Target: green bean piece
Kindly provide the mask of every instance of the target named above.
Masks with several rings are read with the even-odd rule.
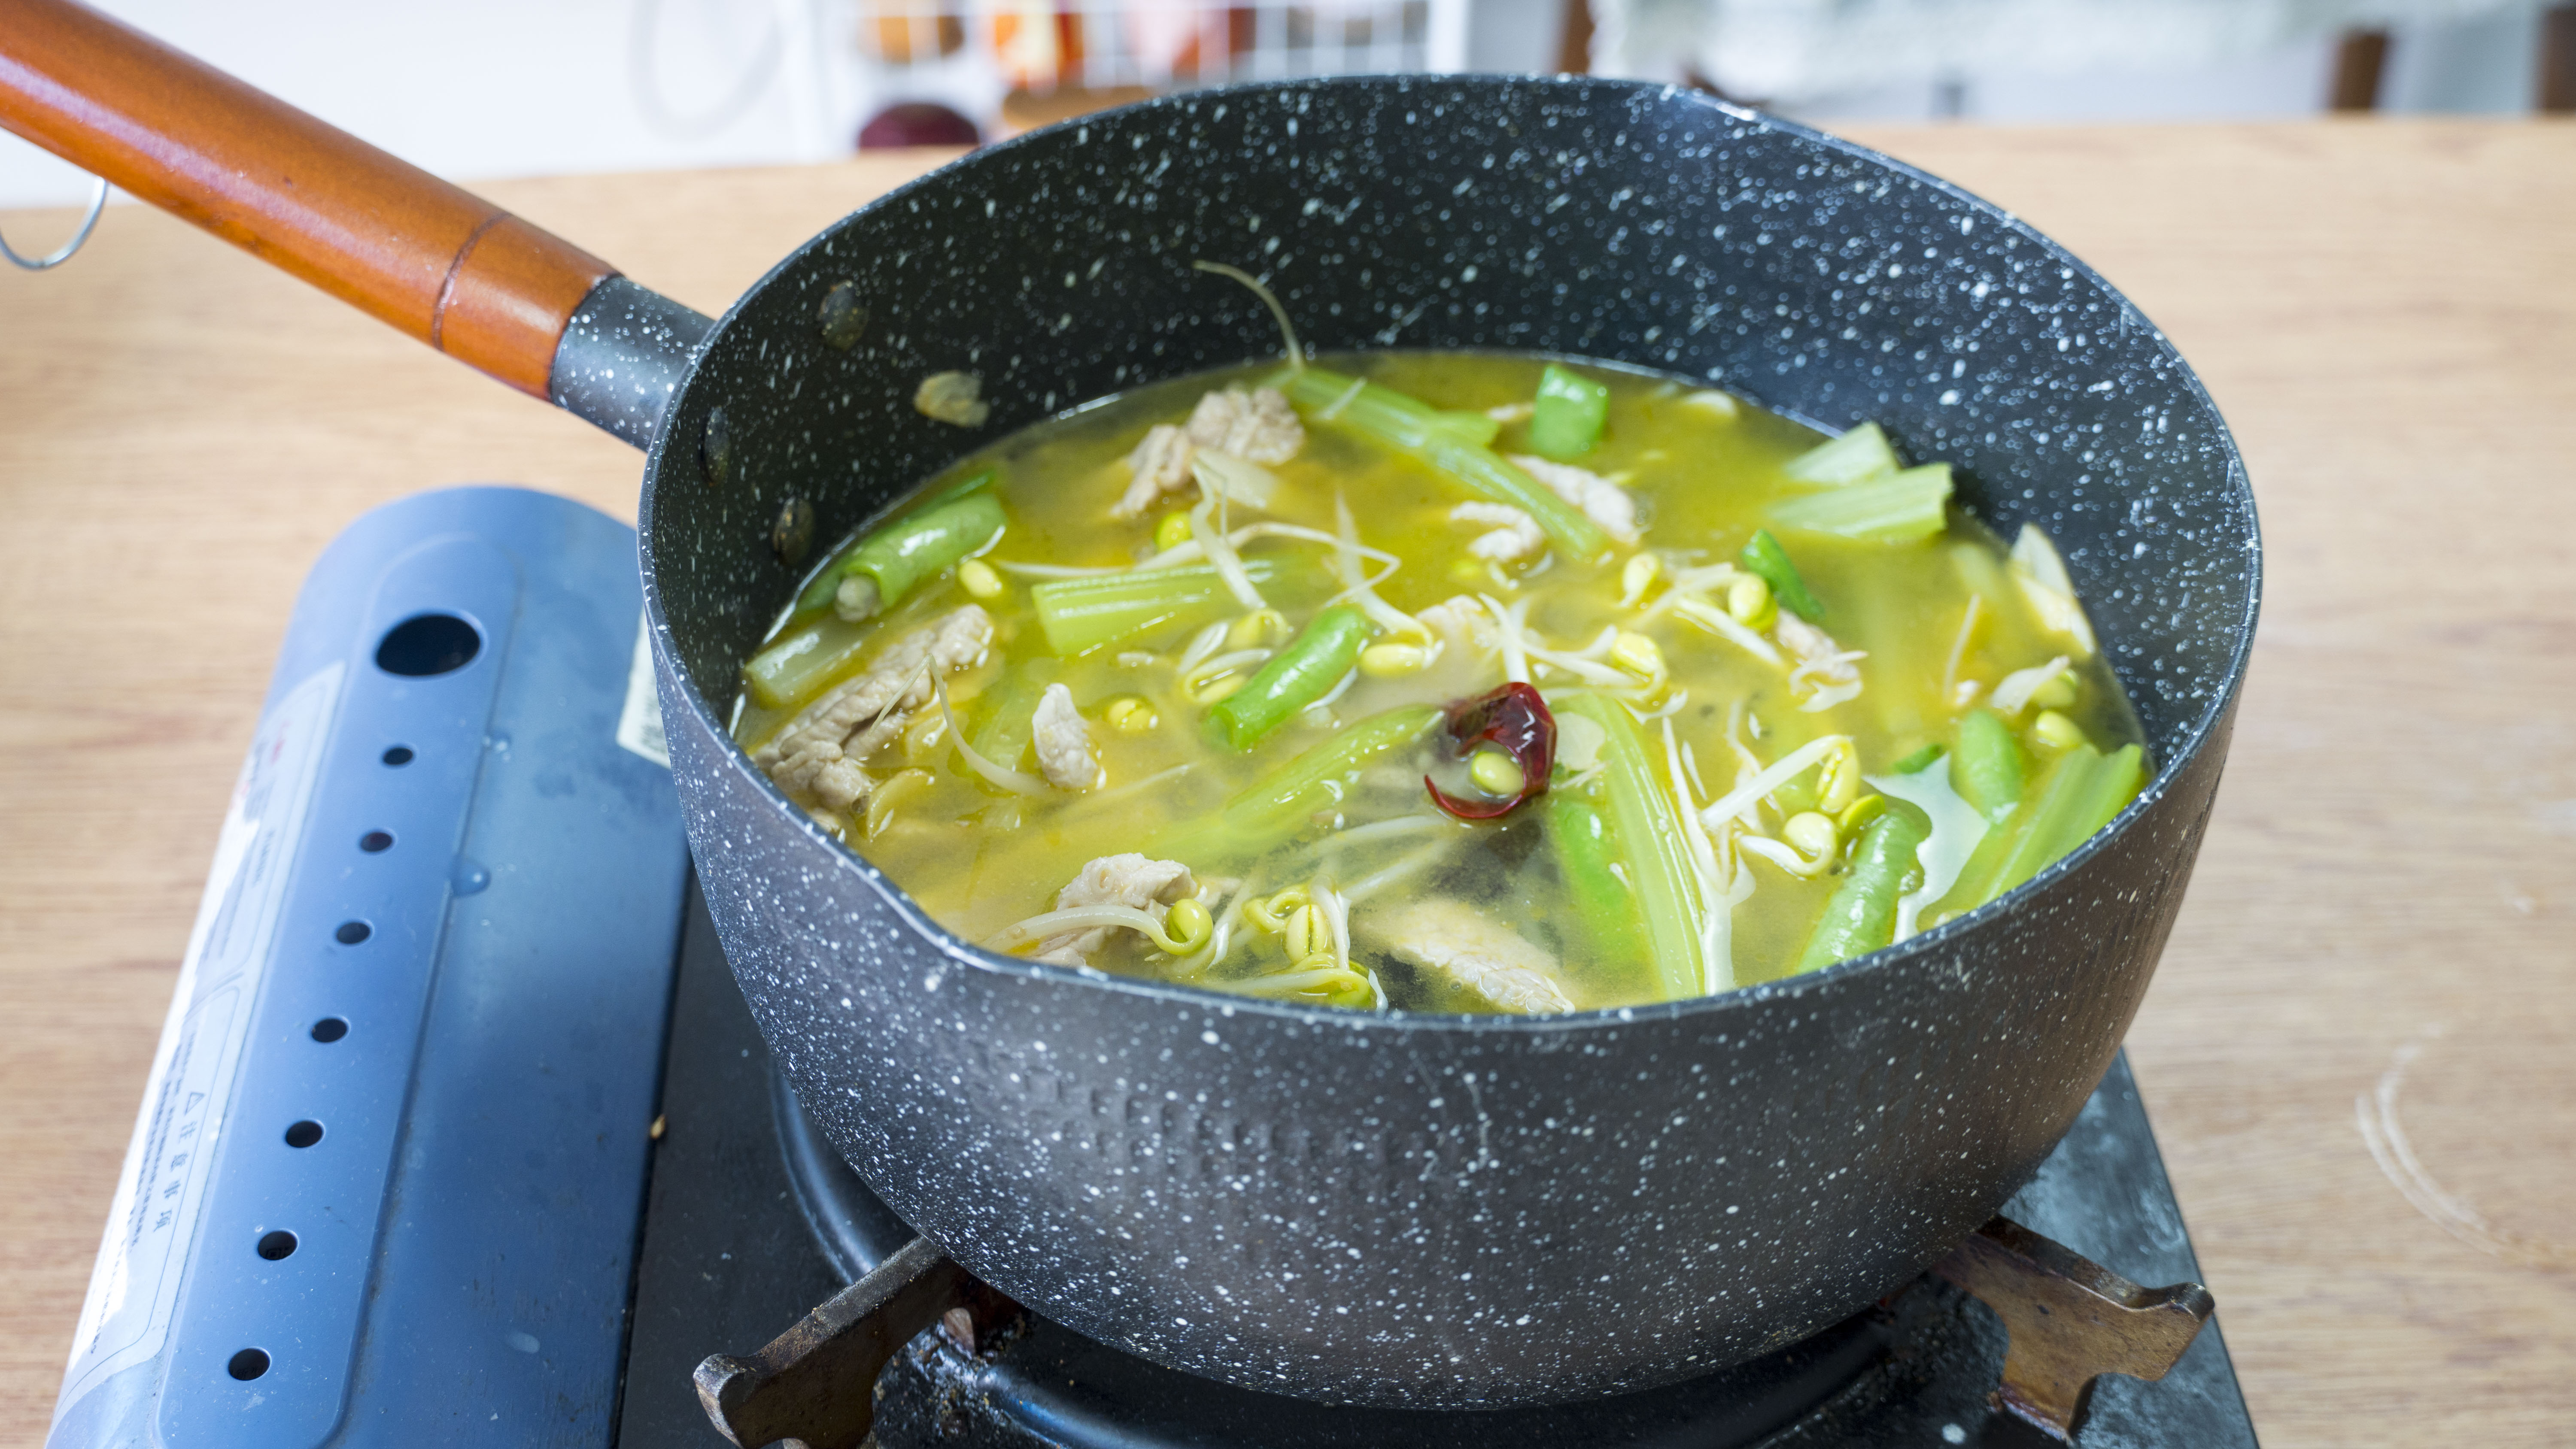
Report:
[[[1779,526],[1889,544],[1919,542],[1941,533],[1947,526],[1946,506],[1953,491],[1950,464],[1933,463],[1865,481],[1781,501],[1771,506],[1770,519]]]
[[[1220,745],[1240,752],[1248,749],[1333,689],[1353,669],[1371,631],[1365,615],[1353,607],[1331,607],[1316,616],[1295,639],[1268,661],[1244,685],[1212,707],[1207,718],[1209,735]]]
[[[1927,769],[1947,752],[1945,747],[1937,743],[1925,745],[1901,758],[1889,767],[1891,773],[1902,775],[1915,774]]]
[[[1567,896],[1573,904],[1585,944],[1595,961],[1612,967],[1634,967],[1646,959],[1645,941],[1636,901],[1614,868],[1615,858],[1607,821],[1593,803],[1575,790],[1557,788],[1543,797],[1542,825]]]
[[[937,575],[991,540],[1004,525],[1004,512],[998,497],[979,490],[913,513],[868,535],[816,574],[797,599],[798,614],[829,607],[842,582],[853,575],[868,578],[876,585],[878,613],[893,607],[923,579]]]
[[[998,479],[997,469],[985,468],[950,486],[940,490],[901,520],[867,534],[847,545],[818,571],[800,593],[793,616],[801,617],[828,607],[851,562],[869,542],[905,522],[956,501],[989,489]]]
[[[1052,660],[1033,660],[1008,670],[998,685],[987,693],[982,703],[987,712],[969,739],[977,753],[1007,769],[1018,769],[1034,737],[1034,712],[1046,689],[1056,678],[1057,670]]]
[[[1473,439],[1469,421],[1479,415],[1441,412],[1390,388],[1311,366],[1274,379],[1310,423],[1320,423],[1352,431],[1423,463],[1483,497],[1524,509],[1559,550],[1574,560],[1590,560],[1608,548],[1609,536],[1586,514],[1484,445],[1493,435],[1484,429],[1484,442]]]
[[[1746,570],[1763,579],[1778,602],[1810,623],[1822,623],[1826,610],[1808,588],[1783,546],[1767,529],[1757,529],[1740,554],[1739,563]]]
[[[1874,422],[1865,422],[1784,464],[1784,472],[1792,479],[1809,483],[1843,485],[1861,482],[1898,471],[1901,465],[1882,429]]]
[[[1570,461],[1591,451],[1599,442],[1606,423],[1609,400],[1609,388],[1555,363],[1545,366],[1536,395],[1528,435],[1532,451],[1556,461]]]
[[[1990,710],[1978,709],[1967,714],[1958,722],[1951,774],[1952,786],[1966,802],[1993,823],[2019,803],[2025,786],[2026,768],[2024,750],[2008,725]]]
[[[1686,823],[1636,722],[1618,702],[1591,693],[1572,693],[1549,701],[1557,713],[1579,715],[1603,727],[1601,794],[1612,859],[1623,867],[1637,905],[1654,984],[1666,1000],[1698,996],[1707,990],[1704,913],[1721,905],[1704,901],[1686,843]]]
[[[1900,898],[1921,880],[1917,851],[1930,835],[1929,820],[1907,802],[1889,799],[1886,810],[1867,824],[1854,844],[1847,872],[1835,889],[1809,939],[1796,970],[1803,972],[1815,970],[1883,948],[1893,942]]]
[[[1051,652],[1066,659],[1171,626],[1193,626],[1212,622],[1238,606],[1219,572],[1212,565],[1182,565],[1050,581],[1032,587],[1030,596]],[[1243,559],[1245,571],[1256,587],[1311,585],[1317,578],[1312,561],[1266,556]]]

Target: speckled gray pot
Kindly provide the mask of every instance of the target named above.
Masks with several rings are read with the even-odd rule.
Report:
[[[885,1201],[995,1286],[1079,1331],[1164,1364],[1244,1385],[1344,1403],[1465,1407],[1563,1400],[1647,1387],[1767,1350],[1851,1313],[1933,1261],[2021,1186],[2072,1119],[2121,1039],[2169,931],[2215,790],[2258,597],[2256,520],[2241,466],[2212,403],[2162,337],[2102,280],[2010,216],[1886,158],[1686,92],[1584,81],[1383,79],[1216,92],[1112,113],[980,152],[844,220],[767,276],[713,331],[652,454],[642,528],[663,699],[693,847],[730,958],[766,1037],[812,1115]],[[1318,348],[1504,346],[1581,354],[1688,372],[1831,427],[1875,417],[1912,452],[1960,464],[1965,498],[1999,529],[2037,518],[2060,540],[2163,768],[2112,830],[1995,907],[1857,963],[1709,1000],[1547,1021],[1377,1016],[1275,1007],[990,957],[945,934],[867,863],[809,826],[725,737],[738,661],[793,583],[769,542],[783,505],[810,499],[827,540],[966,449],[1100,393],[1271,352],[1271,321],[1240,289],[1189,272],[1198,257],[1263,273]],[[928,422],[907,405],[922,375],[955,367],[981,374],[994,416],[972,434]],[[826,338],[818,309],[846,281],[867,318]]]

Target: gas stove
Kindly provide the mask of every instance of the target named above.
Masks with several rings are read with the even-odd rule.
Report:
[[[629,530],[572,503],[511,488],[432,492],[375,510],[336,541],[308,579],[231,812],[128,1155],[48,1443],[54,1449],[146,1442],[259,1445],[471,1442],[698,1449],[792,1437],[815,1449],[1005,1446],[1681,1445],[1888,1446],[2073,1442],[2094,1449],[2231,1449],[2255,1442],[2191,1247],[2123,1057],[2028,1189],[1934,1272],[1853,1318],[1766,1358],[1665,1389],[1577,1405],[1463,1414],[1335,1408],[1224,1386],[1129,1357],[1010,1304],[916,1239],[823,1142],[772,1068],[692,883],[659,739]],[[1564,1324],[1566,1333],[1619,1333],[1616,1322]]]

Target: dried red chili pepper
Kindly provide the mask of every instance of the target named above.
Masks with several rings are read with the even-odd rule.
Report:
[[[1511,682],[1475,699],[1457,701],[1448,706],[1447,729],[1461,759],[1481,744],[1494,743],[1510,755],[1521,770],[1523,788],[1511,798],[1499,800],[1461,800],[1443,792],[1427,773],[1423,780],[1434,804],[1451,816],[1465,820],[1485,820],[1503,816],[1546,789],[1553,761],[1557,726],[1539,691],[1527,683]]]

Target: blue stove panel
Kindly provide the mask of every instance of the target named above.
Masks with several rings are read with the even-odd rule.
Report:
[[[638,652],[641,608],[633,531],[582,506],[522,489],[461,487],[408,498],[361,517],[327,550],[305,585],[227,825],[103,1246],[48,1446],[302,1446],[474,1441],[607,1446],[612,1435],[684,886],[686,847]]]

